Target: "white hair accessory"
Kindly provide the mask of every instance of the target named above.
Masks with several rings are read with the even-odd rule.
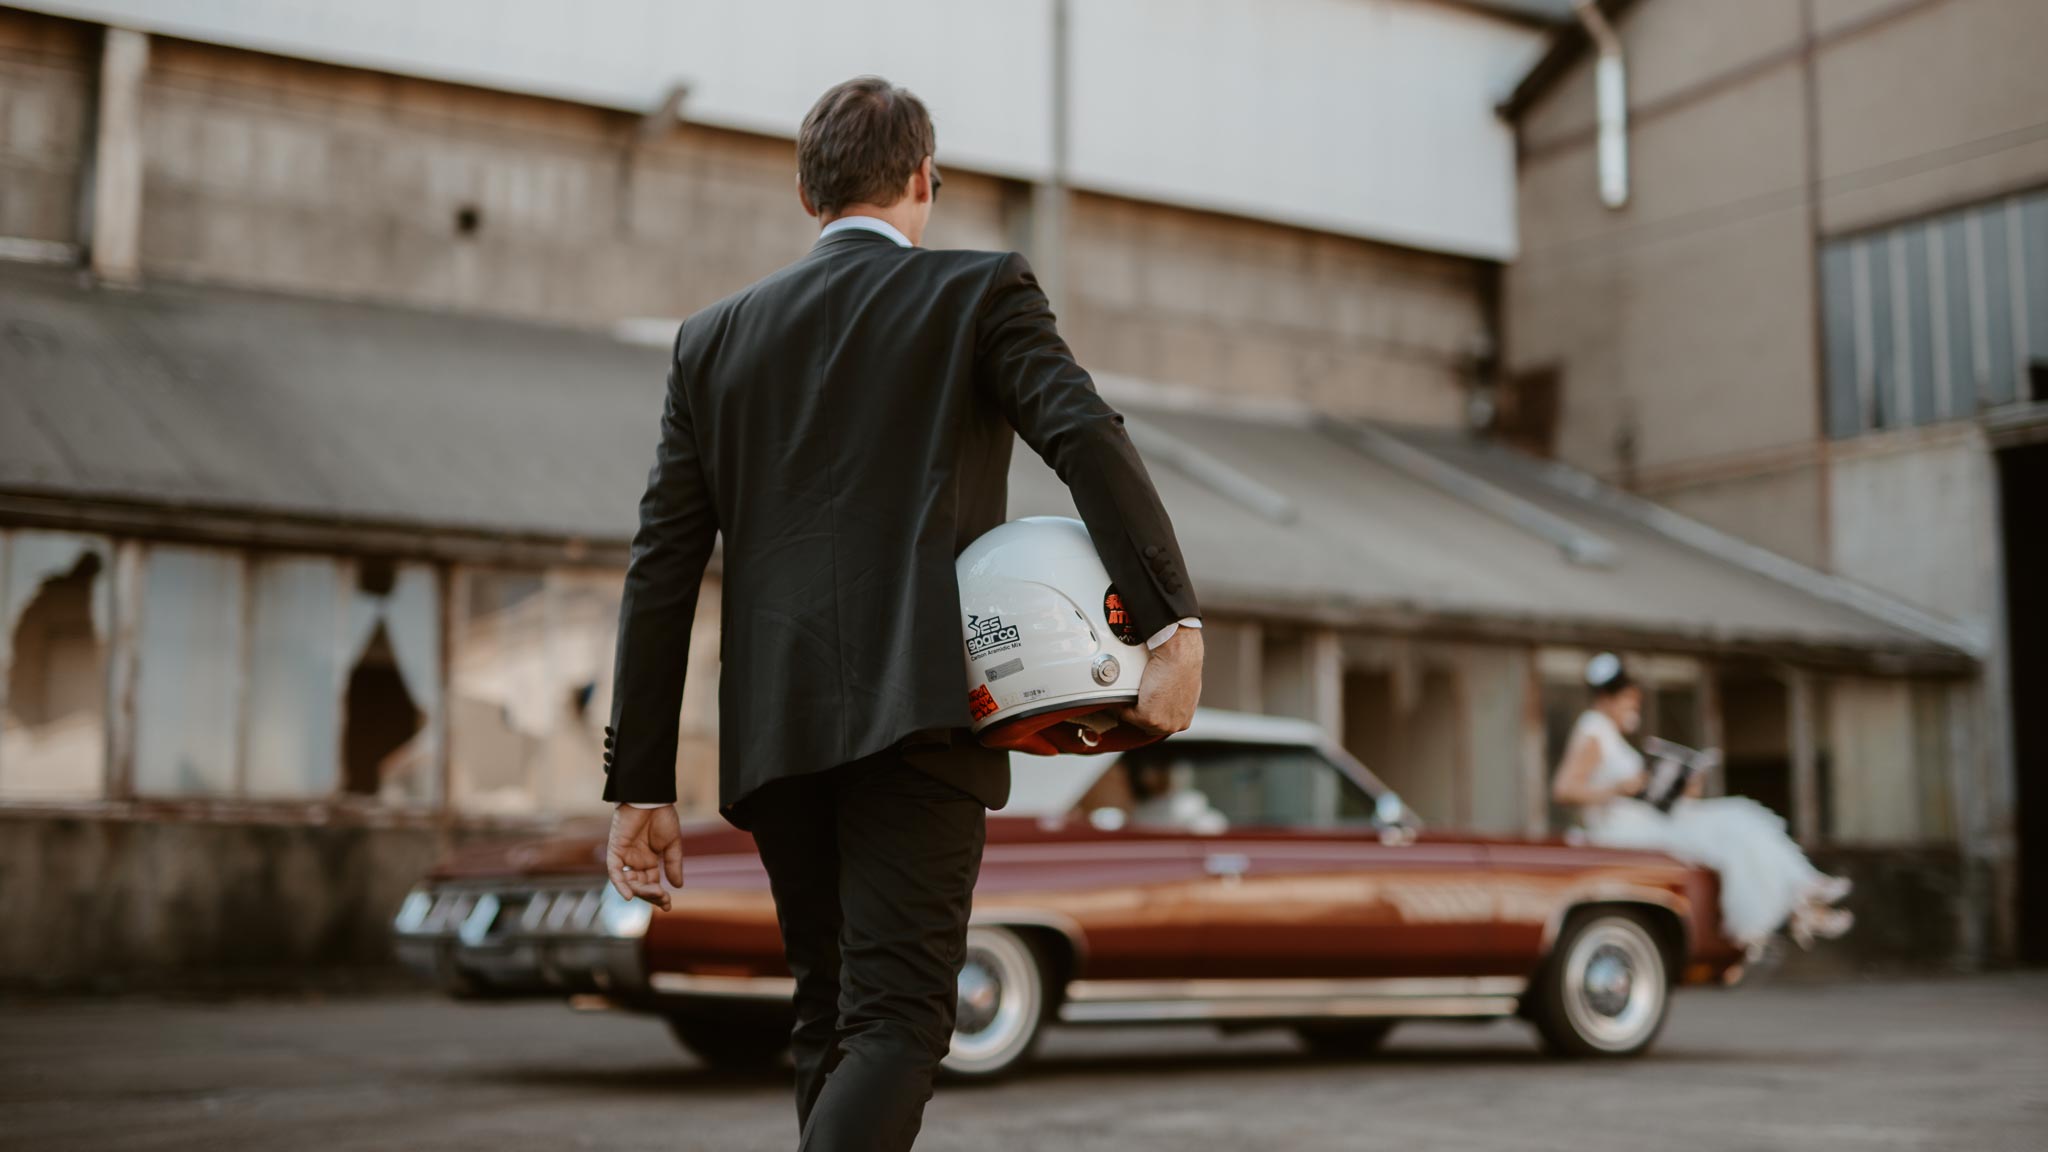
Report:
[[[1601,688],[1615,680],[1622,673],[1622,662],[1616,654],[1603,652],[1593,657],[1586,666],[1585,675],[1587,684],[1594,688]]]

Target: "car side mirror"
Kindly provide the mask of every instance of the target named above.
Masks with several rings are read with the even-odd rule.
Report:
[[[1380,794],[1375,801],[1375,821],[1384,827],[1397,828],[1405,823],[1407,811],[1403,802],[1397,794],[1388,791]]]
[[[1419,831],[1420,823],[1397,795],[1387,791],[1375,799],[1375,821],[1380,841],[1388,846],[1402,846],[1414,842]]]

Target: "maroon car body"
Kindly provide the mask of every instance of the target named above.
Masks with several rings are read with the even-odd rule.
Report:
[[[1559,1051],[1616,1056],[1644,1050],[1660,1027],[1670,986],[1730,982],[1740,974],[1740,954],[1719,934],[1715,875],[1659,855],[1544,840],[1491,838],[1424,829],[1375,778],[1303,722],[1205,712],[1191,731],[1155,748],[1112,757],[1020,761],[1013,811],[991,815],[961,986],[961,1026],[948,1067],[965,1076],[1003,1073],[1027,1056],[1041,1025],[1208,1021],[1227,1026],[1285,1025],[1325,1052],[1370,1047],[1399,1019],[1526,1016]],[[668,1017],[686,1046],[721,1064],[772,1059],[786,1037],[789,984],[766,878],[748,835],[718,823],[689,830],[687,880],[668,914],[606,894],[597,834],[470,851],[445,861],[409,899],[396,924],[401,956],[455,990],[571,994]],[[1141,772],[1153,788],[1165,780],[1187,819],[1162,821],[1131,794]]]

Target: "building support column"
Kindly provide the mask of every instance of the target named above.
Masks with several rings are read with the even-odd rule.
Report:
[[[109,26],[105,32],[100,68],[92,167],[90,238],[90,266],[94,276],[106,282],[131,285],[140,281],[140,242],[143,184],[143,149],[141,127],[144,81],[148,67],[149,43],[147,34]]]
[[[136,736],[136,684],[138,675],[146,572],[145,546],[137,539],[116,540],[112,569],[112,608],[106,652],[105,762],[104,798],[111,801],[132,799],[134,792]]]
[[[1056,312],[1065,305],[1065,257],[1069,203],[1068,158],[1070,24],[1068,0],[1053,0],[1051,14],[1051,170],[1047,180],[1032,185],[1029,257],[1037,279]]]
[[[1801,668],[1788,669],[1785,676],[1788,695],[1788,715],[1793,797],[1793,833],[1801,845],[1811,848],[1818,842],[1820,835],[1819,773],[1815,724],[1814,687],[1811,675]]]
[[[1546,761],[1547,746],[1543,702],[1543,680],[1539,650],[1533,647],[1526,652],[1521,720],[1522,801],[1523,831],[1526,836],[1538,837],[1550,834],[1550,807],[1551,766]]]
[[[1327,732],[1331,739],[1341,744],[1344,736],[1343,693],[1343,651],[1338,633],[1330,629],[1318,629],[1308,635],[1306,656],[1309,663],[1310,719]]]
[[[1697,684],[1697,693],[1700,721],[1700,738],[1703,749],[1722,750],[1726,745],[1726,734],[1718,672],[1712,665],[1702,663]],[[1708,774],[1703,785],[1703,793],[1708,796],[1720,796],[1726,793],[1725,763],[1720,769]]]

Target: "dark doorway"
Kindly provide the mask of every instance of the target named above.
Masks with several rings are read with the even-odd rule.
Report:
[[[1746,797],[1774,811],[1793,826],[1792,728],[1788,688],[1777,675],[1757,670],[1725,670],[1717,681],[1721,699],[1724,749],[1723,784],[1726,794]]]
[[[2048,965],[2048,709],[2041,705],[2048,697],[2048,442],[2003,449],[1997,454],[2000,480],[2010,686],[2018,864],[2018,953],[2023,962]]]
[[[351,674],[348,688],[343,744],[346,793],[376,796],[382,789],[386,761],[419,733],[425,719],[408,691],[399,670],[384,625],[380,622]]]

